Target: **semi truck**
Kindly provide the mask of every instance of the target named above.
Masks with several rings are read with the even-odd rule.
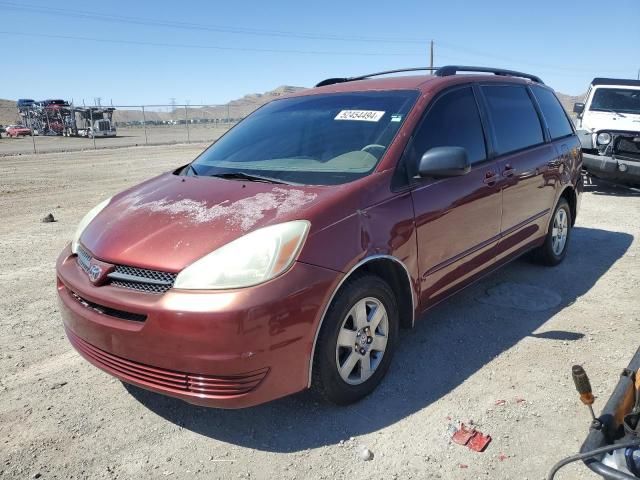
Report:
[[[113,113],[116,108],[110,107],[71,107],[68,115],[64,116],[64,127],[62,135],[70,137],[73,136],[90,137],[116,137],[116,128],[113,122]]]

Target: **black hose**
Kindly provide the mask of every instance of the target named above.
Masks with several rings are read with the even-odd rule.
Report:
[[[576,461],[583,460],[594,457],[601,454],[606,453],[622,448],[634,447],[640,445],[640,440],[636,439],[635,440],[614,444],[599,448],[586,452],[570,456],[560,461],[553,466],[546,478],[546,480],[553,480],[557,472],[562,468],[568,464]],[[619,479],[637,480],[637,477],[629,475],[620,471]]]

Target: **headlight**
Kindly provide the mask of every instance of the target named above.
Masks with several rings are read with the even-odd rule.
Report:
[[[597,143],[600,145],[606,145],[610,143],[611,141],[611,136],[609,133],[603,132],[604,133],[599,133],[597,136]]]
[[[71,247],[72,253],[76,254],[78,249],[78,245],[80,237],[85,229],[94,218],[108,205],[112,198],[108,198],[96,206],[87,213],[80,222],[77,227],[76,231],[72,240]]]
[[[258,229],[222,247],[194,262],[179,273],[174,283],[174,288],[183,289],[225,289],[246,287],[262,283],[283,273],[293,264],[305,240],[310,226],[309,221],[292,221]]]

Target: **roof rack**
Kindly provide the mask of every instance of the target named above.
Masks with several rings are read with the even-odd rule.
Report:
[[[640,80],[627,79],[623,79],[607,78],[597,77],[592,80],[591,85],[614,85],[635,86],[640,86]]]
[[[454,75],[465,72],[492,73],[496,75],[526,78],[538,83],[543,84],[545,83],[537,76],[516,71],[510,70],[486,67],[462,66],[454,65],[439,67],[418,67],[398,69],[384,71],[353,77],[343,77],[329,78],[322,81],[315,85],[315,87],[320,87],[335,84],[366,79],[371,77],[397,73],[417,71],[432,71],[437,76],[441,77]]]
[[[446,76],[455,75],[460,72],[462,73],[467,72],[490,73],[501,76],[508,76],[525,78],[537,83],[544,84],[544,82],[537,76],[517,71],[497,68],[485,67],[452,65],[442,67],[435,71],[435,75],[440,76]]]
[[[315,87],[320,87],[334,84],[366,79],[371,77],[385,75],[395,73],[407,72],[416,71],[436,71],[439,69],[436,67],[413,67],[411,68],[407,68],[390,70],[378,72],[373,73],[354,77],[345,77],[329,78],[322,81],[315,85]]]

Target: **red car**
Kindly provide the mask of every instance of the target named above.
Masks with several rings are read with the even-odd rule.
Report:
[[[5,131],[9,137],[18,138],[19,136],[23,136],[32,135],[31,129],[27,127],[20,125],[11,125],[6,127]]]
[[[251,114],[189,164],[156,177],[102,202],[87,214],[57,261],[57,285],[64,324],[70,342],[89,362],[128,383],[205,406],[232,408],[251,406],[312,387],[337,404],[355,402],[371,392],[385,375],[397,345],[399,328],[411,328],[427,309],[490,271],[532,249],[542,264],[556,265],[565,258],[582,191],[580,141],[554,93],[535,76],[504,70],[445,66],[432,75],[328,79],[315,87],[272,102]]]

